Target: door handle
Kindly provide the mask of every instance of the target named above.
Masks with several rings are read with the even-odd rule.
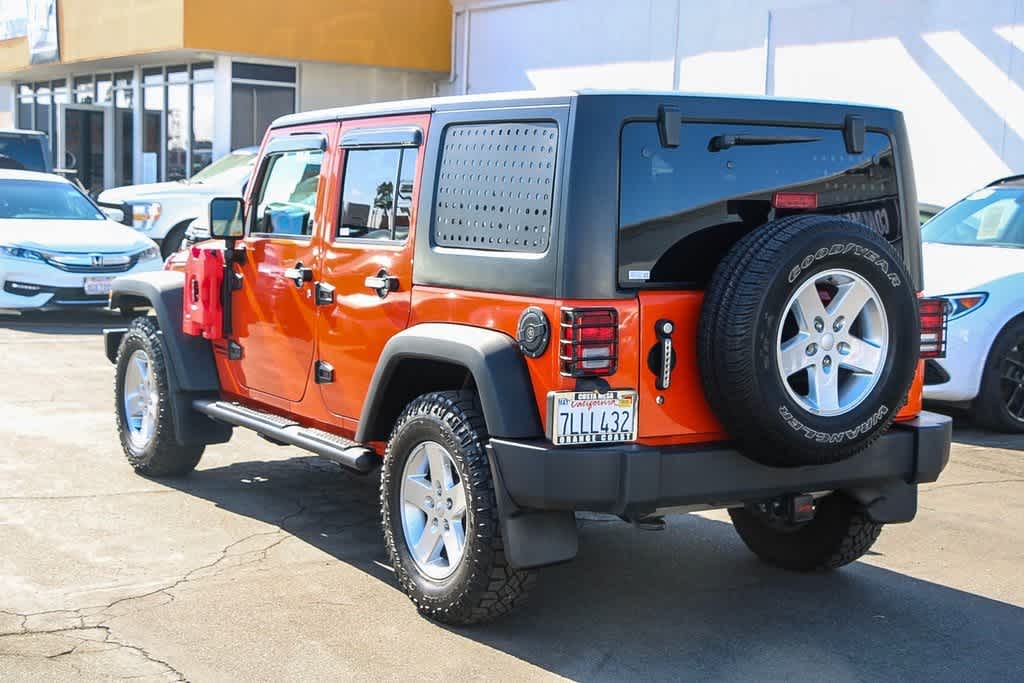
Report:
[[[306,282],[310,282],[313,278],[313,272],[311,268],[304,267],[302,263],[298,262],[294,268],[285,269],[283,272],[284,277],[292,281],[297,288],[301,288]]]
[[[375,276],[365,277],[364,286],[369,289],[373,290],[382,298],[386,298],[390,292],[398,291],[400,283],[398,278],[388,274],[386,270],[382,270]]]

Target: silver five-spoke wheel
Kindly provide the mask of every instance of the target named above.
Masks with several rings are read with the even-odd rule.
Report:
[[[459,565],[465,550],[467,515],[465,489],[452,456],[446,448],[432,440],[417,445],[408,457],[401,480],[401,515],[405,541],[410,554],[418,569],[426,576],[439,580],[450,576]]]
[[[145,351],[138,349],[133,352],[129,358],[124,376],[123,397],[125,420],[129,438],[136,447],[145,448],[152,440],[156,430],[159,401],[155,376],[151,369],[149,358]]]
[[[833,416],[847,413],[861,403],[877,384],[884,366],[889,342],[888,321],[878,293],[862,275],[846,269],[833,269],[818,273],[800,285],[787,304],[777,338],[777,365],[784,384],[791,397],[808,412],[820,416]]]

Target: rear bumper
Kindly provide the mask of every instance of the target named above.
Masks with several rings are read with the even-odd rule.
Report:
[[[952,430],[951,418],[923,411],[916,419],[895,425],[869,448],[848,460],[828,465],[776,469],[756,463],[725,444],[701,447],[677,447],[663,448],[624,444],[598,447],[558,448],[545,441],[519,441],[492,439],[489,445],[497,475],[512,503],[521,508],[539,510],[584,510],[633,516],[671,507],[692,506],[728,507],[790,493],[836,490],[851,491],[867,504],[901,492],[900,510],[884,521],[908,521],[916,507],[916,484],[935,481],[948,462]]]

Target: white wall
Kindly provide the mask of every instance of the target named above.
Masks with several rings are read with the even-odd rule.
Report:
[[[436,73],[416,72],[314,62],[303,62],[300,68],[298,110],[303,111],[356,104],[432,96],[434,92],[435,84],[442,76]]]
[[[449,92],[483,92],[500,90],[592,87],[658,89],[848,100],[900,108],[907,116],[921,201],[947,203],[997,176],[1024,171],[1024,0],[533,0],[455,0],[455,81]]]

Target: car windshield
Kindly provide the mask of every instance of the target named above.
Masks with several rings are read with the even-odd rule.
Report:
[[[247,152],[236,151],[209,165],[190,179],[192,183],[204,183],[212,181],[219,176],[233,172],[238,174],[242,173],[242,169],[249,169],[253,164],[256,156],[255,152]]]
[[[43,147],[40,136],[28,136],[0,135],[0,168],[5,168],[18,170],[47,171],[43,153]]]
[[[0,219],[56,219],[79,220],[103,220],[106,218],[85,195],[69,183],[52,181],[19,179],[0,179]]]
[[[979,190],[936,216],[922,227],[922,239],[926,242],[971,246],[1024,247],[1024,188],[1002,187]]]

